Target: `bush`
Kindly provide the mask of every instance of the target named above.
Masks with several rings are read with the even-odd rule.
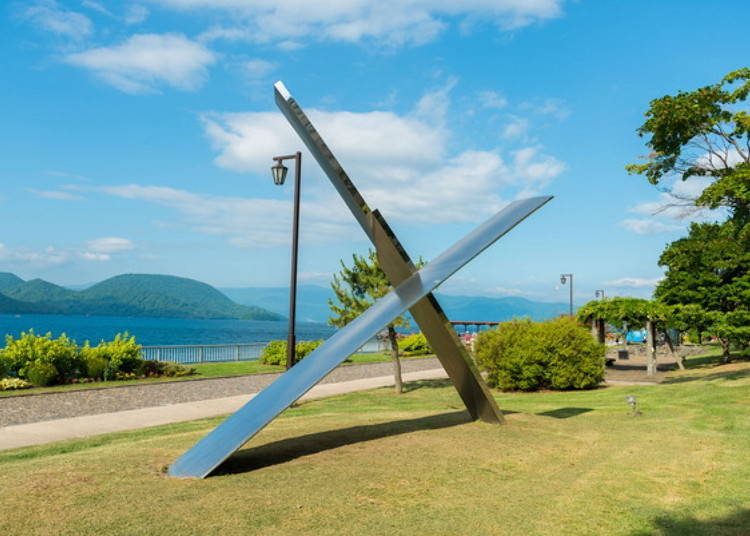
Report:
[[[58,370],[52,363],[40,362],[33,362],[25,367],[25,375],[28,380],[35,385],[42,387],[52,384],[57,378],[59,374]]]
[[[126,333],[118,333],[112,341],[106,342],[103,341],[94,349],[97,356],[107,361],[110,368],[122,373],[139,373],[143,363],[142,354],[141,356],[142,346],[136,343],[135,337]]]
[[[484,332],[478,336],[475,347],[477,364],[487,373],[488,384],[504,390],[515,390],[532,391],[540,389],[584,389],[596,387],[604,378],[604,346],[595,341],[588,330],[571,318],[564,317],[541,323],[535,323],[528,320],[516,320],[503,323],[496,329]]]
[[[87,378],[95,379],[104,377],[104,371],[108,364],[108,362],[95,351],[87,351],[87,346],[81,350],[84,369],[84,373]],[[88,350],[95,350],[89,348]]]
[[[0,378],[0,391],[23,389],[32,387],[31,383],[21,379],[17,378]]]
[[[196,374],[196,368],[187,366],[174,362],[172,362],[149,360],[144,360],[141,370],[141,374],[148,376],[156,376],[179,377]]]
[[[283,366],[286,364],[287,356],[287,343],[283,340],[275,340],[268,343],[264,349],[259,360],[261,364]],[[295,347],[296,353],[296,360],[298,361],[304,358],[325,342],[319,339],[315,341],[305,341],[297,342]]]
[[[404,355],[408,356],[423,355],[432,353],[432,350],[425,336],[421,332],[419,333],[411,334],[398,341],[399,348]]]
[[[16,339],[10,335],[6,335],[6,346],[2,351],[4,363],[9,372],[24,378],[28,377],[28,367],[33,363],[45,363],[53,365],[57,371],[58,375],[65,377],[78,377],[81,373],[81,361],[76,343],[64,334],[54,340],[50,332],[42,336],[37,334],[32,330],[21,333],[20,338]]]

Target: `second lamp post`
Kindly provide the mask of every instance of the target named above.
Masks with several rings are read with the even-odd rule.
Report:
[[[561,274],[560,278],[561,284],[565,285],[569,278],[570,301],[569,302],[569,312],[570,316],[573,316],[573,274]]]
[[[275,164],[271,169],[275,185],[283,185],[287,174],[288,168],[282,164],[284,160],[295,159],[295,176],[294,193],[292,239],[291,268],[289,319],[289,327],[287,341],[287,357],[286,366],[287,370],[293,366],[295,360],[296,340],[295,334],[296,312],[297,263],[298,249],[298,235],[300,204],[301,164],[301,151],[295,154],[273,157]]]

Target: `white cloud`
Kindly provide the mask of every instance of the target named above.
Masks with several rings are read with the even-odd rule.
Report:
[[[93,26],[89,18],[78,12],[67,10],[54,0],[38,0],[27,7],[21,12],[22,17],[28,20],[33,24],[46,31],[75,40],[82,40],[92,34]]]
[[[262,79],[268,75],[276,69],[276,64],[262,59],[254,59],[243,62],[242,69],[243,74],[252,80]]]
[[[469,222],[478,221],[501,208],[511,198],[536,192],[565,170],[564,163],[543,153],[540,147],[527,147],[514,152],[508,160],[496,150],[468,150],[455,155],[448,154],[448,131],[444,128],[449,88],[422,97],[411,114],[400,115],[390,112],[362,112],[308,110],[309,117],[355,181],[370,205],[393,219],[428,223]],[[218,154],[215,162],[221,167],[237,171],[268,175],[269,155],[282,153],[298,143],[296,135],[280,114],[273,112],[253,112],[249,113],[207,114],[203,116],[206,132]],[[319,176],[317,170],[305,171],[307,188],[313,188],[319,196],[318,202],[335,207],[327,197],[333,195],[329,187],[324,188],[309,180],[310,175]],[[306,155],[302,161],[312,161]]]
[[[81,2],[81,6],[85,7],[98,12],[105,15],[109,16],[113,16],[111,12],[104,6],[100,3],[96,1],[92,0],[84,0]]]
[[[137,4],[133,4],[128,7],[123,17],[123,22],[129,25],[138,24],[144,21],[148,18],[149,14],[149,10],[145,6]]]
[[[653,287],[663,279],[662,277],[652,278],[643,278],[626,277],[615,280],[604,282],[604,286],[635,288]]]
[[[165,84],[184,91],[196,90],[208,76],[207,68],[217,60],[215,54],[201,44],[193,41],[180,34],[137,34],[120,45],[90,49],[85,51],[67,55],[64,60],[73,65],[90,70],[98,77],[107,83],[127,93],[147,93],[157,91],[160,85]]]
[[[685,229],[685,225],[670,224],[659,221],[655,219],[647,218],[643,218],[641,219],[626,219],[621,221],[620,223],[622,227],[637,234],[648,235],[681,230]]]
[[[453,0],[352,0],[322,2],[311,2],[307,0],[289,0],[282,2],[267,0],[154,0],[163,6],[186,10],[209,10],[227,16],[227,24],[210,29],[203,38],[243,39],[260,42],[298,42],[305,38],[323,40],[354,42],[373,40],[389,46],[416,45],[433,40],[453,19],[492,22],[502,30],[510,30],[561,16],[563,0],[464,0],[460,3]]]
[[[225,238],[230,243],[239,247],[264,247],[285,245],[289,244],[289,230],[291,226],[291,203],[287,201],[264,199],[214,196],[166,187],[131,184],[98,188],[102,192],[123,198],[143,200],[159,204],[174,209],[183,217],[183,221],[196,232]],[[306,223],[301,230],[302,238],[310,243],[330,242],[334,239],[351,239],[351,220],[342,210],[332,211],[329,204],[303,203],[301,210]]]
[[[711,182],[712,178],[704,177],[692,177],[686,180],[674,180],[669,191],[661,192],[656,200],[639,203],[629,209],[629,212],[646,216],[646,218],[626,219],[620,222],[624,228],[638,234],[654,234],[685,229],[690,222],[712,221],[722,217],[722,210],[711,210],[695,206],[694,201]]]
[[[129,239],[118,237],[104,237],[87,241],[87,248],[91,251],[101,253],[111,253],[135,249],[135,244]]]
[[[38,197],[51,199],[71,201],[69,200],[80,200],[84,198],[82,196],[65,191],[57,190],[40,190],[30,189],[29,191]]]
[[[508,140],[524,138],[528,132],[529,128],[529,121],[525,118],[514,116],[509,123],[504,126],[502,132],[502,137]]]
[[[42,249],[22,248],[10,248],[0,243],[0,262],[7,263],[11,265],[28,265],[38,267],[45,267],[62,264],[69,260],[69,254],[51,246]]]
[[[520,105],[520,109],[529,111],[534,114],[550,116],[560,120],[563,120],[570,116],[570,111],[562,99],[549,98],[539,102],[525,102]]]
[[[106,253],[98,253],[85,251],[81,253],[81,257],[86,260],[95,261],[107,261],[111,260],[111,255]]]
[[[480,104],[485,108],[494,109],[501,109],[507,106],[508,102],[506,98],[498,92],[489,90],[480,92],[478,96]]]

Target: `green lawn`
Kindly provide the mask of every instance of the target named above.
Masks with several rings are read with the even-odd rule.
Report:
[[[222,473],[204,480],[181,480],[164,477],[163,469],[222,419],[210,419],[36,447],[0,452],[0,533],[4,535],[64,534],[73,535],[125,534],[130,535],[362,534],[625,535],[748,535],[750,522],[750,364],[742,362],[719,367],[703,367],[671,375],[668,383],[654,386],[612,387],[585,392],[497,394],[499,405],[510,413],[505,426],[469,422],[454,389],[443,381],[417,382],[400,397],[387,388],[308,402],[286,411],[223,466]],[[636,395],[643,415],[630,418],[624,396]]]
[[[264,365],[256,361],[237,361],[239,362],[209,363],[190,365],[196,369],[195,375],[176,378],[172,377],[150,378],[125,381],[117,381],[58,385],[40,388],[38,387],[20,390],[0,391],[0,397],[51,392],[114,387],[126,385],[163,382],[168,381],[181,381],[217,377],[276,372],[282,372],[285,368],[281,366]],[[391,361],[390,355],[380,353],[354,354],[345,365]],[[414,359],[434,356],[418,356],[410,357],[402,356],[401,359]]]

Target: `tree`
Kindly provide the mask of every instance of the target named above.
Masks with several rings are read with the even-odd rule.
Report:
[[[750,212],[750,114],[741,106],[750,92],[750,69],[744,68],[727,74],[719,83],[688,92],[680,92],[653,100],[646,114],[647,119],[637,132],[642,137],[650,135],[647,145],[652,151],[646,163],[629,165],[625,168],[631,173],[645,175],[651,184],[658,185],[666,178],[678,176],[683,180],[693,177],[710,177],[715,180],[696,198],[675,198],[684,205],[710,208],[727,207],[732,218],[747,224]]]
[[[661,302],[683,306],[682,318],[696,328],[716,336],[722,344],[722,362],[728,362],[730,358],[730,344],[746,345],[748,340],[741,322],[750,307],[750,241],[746,232],[738,232],[739,221],[730,220],[721,224],[716,223],[692,224],[689,235],[668,245],[659,260],[659,264],[667,269],[664,278],[656,288],[655,295]],[[688,305],[693,305],[689,310],[684,308]]]
[[[339,327],[343,327],[360,315],[377,299],[385,295],[391,288],[390,282],[378,263],[376,253],[370,249],[367,256],[352,255],[352,266],[348,267],[340,260],[341,271],[335,275],[331,285],[336,298],[328,300],[330,310],[333,314],[329,319],[329,324]],[[397,393],[402,393],[402,383],[396,327],[400,326],[404,327],[408,326],[408,320],[402,315],[387,326],[387,330],[394,372],[395,389]],[[417,269],[425,263],[421,260],[417,264]]]
[[[675,321],[712,334],[719,338],[723,346],[722,361],[727,362],[730,357],[730,343],[746,346],[750,340],[746,321],[750,316],[750,193],[750,115],[744,103],[750,93],[750,69],[744,68],[730,73],[719,82],[690,92],[680,92],[653,100],[646,114],[647,119],[638,130],[639,136],[650,136],[647,145],[652,151],[646,163],[627,166],[628,172],[645,175],[651,184],[658,185],[668,178],[677,177],[684,180],[694,177],[711,178],[710,183],[697,198],[674,196],[674,204],[699,210],[723,208],[729,213],[725,222],[691,224],[689,235],[668,245],[660,257],[659,264],[667,268],[666,277],[657,287],[655,294],[658,301],[679,307]]]
[[[656,370],[656,335],[661,331],[668,343],[671,352],[680,368],[684,370],[684,364],[682,360],[675,352],[667,331],[676,326],[676,316],[674,308],[663,303],[638,298],[626,297],[616,297],[603,300],[594,300],[581,307],[578,312],[578,320],[588,324],[600,322],[605,322],[617,326],[624,326],[625,330],[635,328],[647,328],[647,374],[652,375]]]

